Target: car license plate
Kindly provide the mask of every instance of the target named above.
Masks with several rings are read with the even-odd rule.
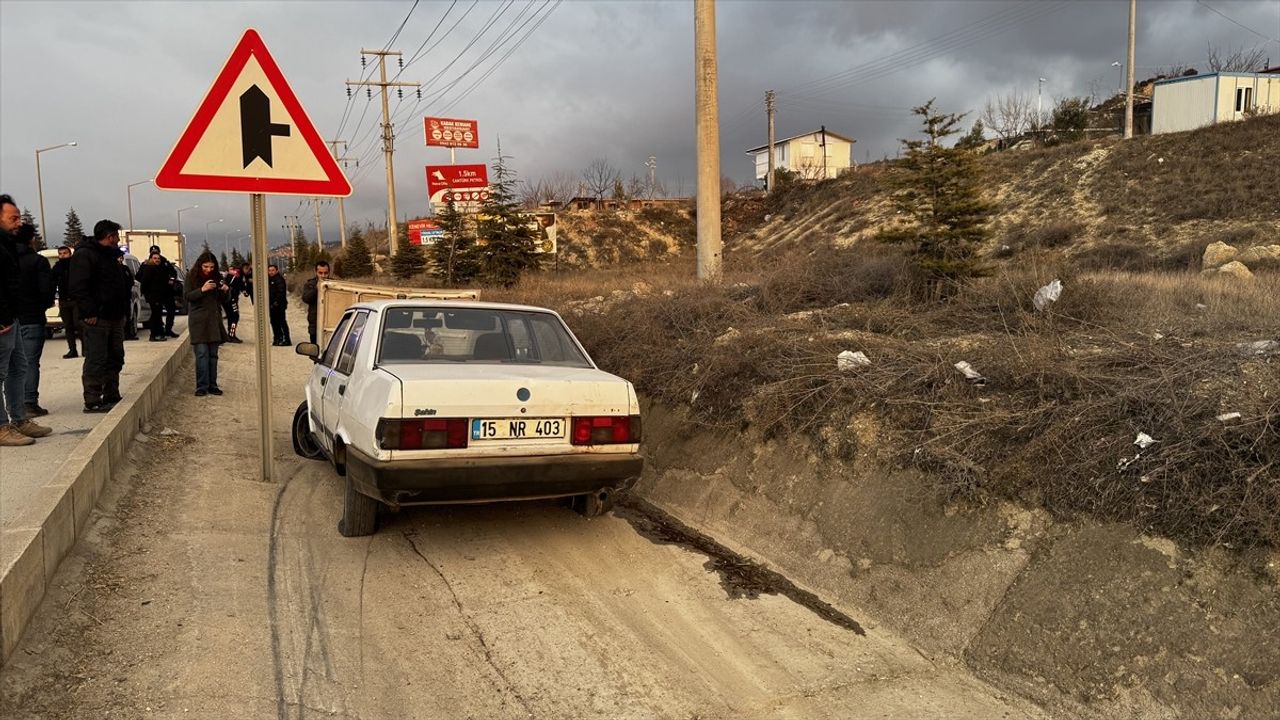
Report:
[[[471,439],[475,441],[491,440],[552,439],[565,437],[567,424],[563,418],[495,418],[491,419],[473,419],[471,425]]]

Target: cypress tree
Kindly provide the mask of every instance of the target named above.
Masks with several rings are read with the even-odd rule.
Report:
[[[431,247],[431,257],[435,267],[435,271],[446,287],[469,282],[477,275],[477,245],[468,218],[458,210],[451,196],[437,217],[437,221],[443,232],[443,236]]]

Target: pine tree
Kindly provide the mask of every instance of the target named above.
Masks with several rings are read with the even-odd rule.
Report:
[[[233,267],[242,267],[247,261],[239,252],[238,248],[232,248],[231,262]]]
[[[64,242],[68,247],[75,248],[81,244],[85,233],[81,222],[73,207],[66,213],[66,218],[64,236]]]
[[[33,246],[37,251],[48,247],[45,242],[38,223],[36,222],[29,209],[23,208],[21,215],[21,223],[27,225],[31,225],[34,231]]]
[[[962,280],[982,273],[975,253],[987,234],[986,222],[992,211],[991,205],[982,197],[980,171],[973,151],[962,147],[945,147],[941,140],[958,132],[957,127],[964,115],[936,113],[932,100],[912,111],[922,118],[924,140],[901,140],[906,152],[892,181],[895,190],[894,201],[897,209],[911,220],[908,224],[893,227],[881,233],[880,238],[886,241],[912,244],[918,265],[930,278],[934,298],[939,297]]]
[[[348,278],[358,278],[372,275],[373,269],[369,247],[365,240],[363,232],[356,225],[349,230],[347,245],[341,255],[341,274]]]
[[[985,128],[981,119],[976,119],[969,132],[961,138],[956,144],[957,147],[970,150],[978,150],[985,142]]]
[[[450,196],[437,218],[437,222],[443,232],[442,237],[432,246],[430,254],[436,273],[447,287],[470,282],[477,274],[477,245],[467,217],[458,208]]]
[[[295,272],[308,268],[313,264],[314,249],[308,241],[303,229],[299,226],[295,228],[292,240],[292,256],[289,265],[289,270]]]
[[[411,244],[405,233],[399,233],[397,252],[390,260],[390,272],[396,278],[403,281],[408,280],[423,272],[426,266],[426,259],[421,245]]]
[[[509,287],[517,282],[524,272],[539,266],[532,228],[521,214],[516,191],[516,174],[507,164],[511,157],[502,155],[499,142],[498,155],[494,160],[488,200],[483,203],[480,211],[482,219],[477,221],[477,237],[482,244],[478,249],[478,275],[487,282]]]
[[[228,258],[224,250],[219,256],[220,267],[223,272],[229,269]]]

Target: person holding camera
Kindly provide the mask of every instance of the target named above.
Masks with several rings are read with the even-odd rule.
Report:
[[[183,285],[178,276],[178,269],[173,263],[163,256],[159,245],[152,245],[149,249],[149,257],[154,255],[159,256],[159,265],[168,284],[168,288],[161,296],[164,313],[163,336],[176,339],[179,335],[173,331],[176,312],[176,297],[183,292]]]
[[[196,396],[224,394],[217,381],[218,357],[219,345],[227,341],[228,337],[223,324],[222,310],[230,289],[227,283],[218,271],[218,264],[212,253],[206,251],[200,255],[188,276],[185,287],[188,312],[188,331],[196,361]]]
[[[143,298],[149,304],[150,316],[147,324],[151,342],[164,341],[170,339],[164,327],[163,311],[166,300],[171,294],[168,270],[162,264],[162,255],[158,252],[153,252],[139,268],[136,274]]]
[[[196,396],[222,395],[223,391],[218,385],[217,378],[219,345],[227,341],[227,334],[223,325],[222,308],[230,289],[218,271],[218,262],[211,252],[206,251],[199,256],[187,278],[185,297],[188,309],[188,332],[195,356],[196,366]]]

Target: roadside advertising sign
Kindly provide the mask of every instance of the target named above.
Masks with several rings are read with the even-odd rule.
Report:
[[[430,146],[435,146],[455,148],[468,148],[475,149],[479,148],[478,123],[474,120],[427,117],[424,119],[425,131],[425,145]]]
[[[430,246],[434,244],[443,237],[444,232],[434,219],[426,218],[411,220],[407,223],[408,239],[411,245]]]
[[[483,164],[469,164],[467,165],[456,165],[426,166],[427,188],[430,202],[434,208],[444,207],[451,195],[458,208],[473,209],[489,198],[487,166]]]

